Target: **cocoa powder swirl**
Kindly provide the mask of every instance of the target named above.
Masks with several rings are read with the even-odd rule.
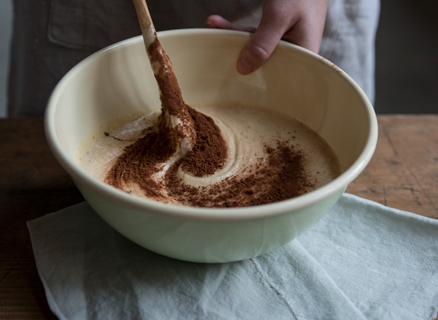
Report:
[[[231,176],[218,183],[211,185],[199,187],[195,187],[185,183],[176,174],[178,164],[176,164],[166,173],[166,182],[169,196],[180,203],[188,206],[225,208],[234,207],[244,207],[261,205],[280,201],[292,198],[301,195],[314,189],[314,183],[305,172],[305,156],[299,151],[295,151],[293,147],[287,146],[280,143],[275,148],[265,147],[268,154],[267,160],[260,162],[256,165],[249,167],[246,173],[240,176]]]
[[[116,160],[106,175],[105,182],[118,188],[129,192],[129,186],[135,185],[139,186],[146,197],[164,202],[176,202],[182,205],[200,207],[244,207],[265,204],[292,198],[314,189],[314,182],[306,173],[305,167],[307,159],[303,153],[287,143],[278,141],[275,146],[264,146],[266,158],[260,158],[255,164],[248,167],[237,175],[232,175],[210,185],[202,186],[194,186],[186,183],[177,173],[180,169],[196,177],[207,177],[222,169],[227,161],[228,153],[228,147],[219,128],[214,122],[212,118],[189,107],[187,107],[194,121],[196,136],[196,142],[192,151],[188,152],[184,158],[176,159],[163,173],[163,169],[172,158],[176,148],[171,144],[172,133],[165,124],[162,115],[158,118],[157,123],[144,131],[143,136],[125,148],[123,153]]]
[[[182,169],[186,172],[193,174],[196,177],[205,177],[213,174],[223,168],[228,156],[228,147],[218,127],[212,118],[189,107],[188,109],[194,121],[196,136],[196,142],[192,150],[188,152],[182,163]]]
[[[160,165],[166,162],[172,157],[175,152],[175,146],[171,129],[166,124],[162,113],[157,121],[156,125],[146,129],[143,133],[143,137],[139,138],[131,145],[127,146],[122,154],[116,160],[106,175],[105,182],[115,187],[123,190],[125,185],[129,184],[130,182],[135,183],[141,188],[147,197],[161,197],[161,187],[152,176],[160,171]]]

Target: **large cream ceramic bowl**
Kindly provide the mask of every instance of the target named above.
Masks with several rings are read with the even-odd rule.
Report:
[[[372,156],[377,141],[377,122],[372,106],[364,94],[348,75],[328,61],[299,47],[282,42],[264,67],[248,76],[239,75],[235,69],[236,59],[241,48],[249,38],[249,34],[227,31],[191,29],[158,33],[162,44],[171,59],[186,102],[195,106],[199,101],[241,102],[271,109],[303,122],[321,135],[332,146],[340,161],[343,173],[332,182],[314,191],[296,198],[272,204],[242,208],[210,209],[174,206],[135,197],[97,180],[81,169],[75,161],[75,155],[81,142],[100,126],[119,116],[136,111],[148,112],[160,108],[158,89],[147,58],[142,38],[138,37],[121,42],[94,54],[77,65],[59,82],[50,99],[45,117],[46,135],[53,153],[68,172],[91,207],[113,228],[137,244],[162,255],[193,262],[231,262],[256,256],[287,243],[315,224],[340,197],[349,183],[364,169]]]

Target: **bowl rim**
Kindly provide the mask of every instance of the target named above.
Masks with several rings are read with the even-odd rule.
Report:
[[[55,124],[56,106],[62,92],[63,87],[83,68],[90,64],[101,55],[111,50],[119,50],[124,47],[143,41],[142,36],[137,36],[111,45],[94,53],[77,64],[59,81],[49,98],[44,116],[44,126],[46,139],[54,156],[75,181],[85,184],[98,194],[131,209],[174,217],[201,220],[211,220],[220,221],[260,219],[284,214],[307,207],[346,189],[349,183],[353,181],[363,170],[371,159],[377,144],[378,129],[377,118],[373,106],[363,91],[350,76],[328,60],[308,50],[293,44],[283,41],[279,42],[279,47],[284,47],[309,56],[330,68],[334,68],[338,76],[343,78],[359,95],[366,112],[369,133],[364,147],[359,156],[353,164],[339,176],[327,184],[315,190],[297,197],[281,201],[257,206],[233,208],[207,208],[180,206],[162,203],[158,201],[142,198],[128,194],[95,178],[88,174],[67,156],[57,138]],[[194,36],[200,35],[236,37],[249,40],[250,34],[245,32],[213,29],[179,29],[157,32],[160,38],[189,35]]]

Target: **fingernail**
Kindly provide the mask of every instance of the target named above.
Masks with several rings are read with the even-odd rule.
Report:
[[[243,74],[248,74],[252,72],[254,68],[253,64],[248,60],[244,58],[242,58],[238,60],[237,67],[238,71]]]

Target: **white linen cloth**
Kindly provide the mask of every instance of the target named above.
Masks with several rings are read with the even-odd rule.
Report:
[[[85,202],[28,222],[37,267],[52,311],[61,319],[380,319],[434,319],[438,311],[438,221],[387,207],[346,193],[331,210],[313,227],[297,239],[278,249],[253,259],[228,264],[200,264],[178,261],[151,252],[131,242],[109,227]]]

